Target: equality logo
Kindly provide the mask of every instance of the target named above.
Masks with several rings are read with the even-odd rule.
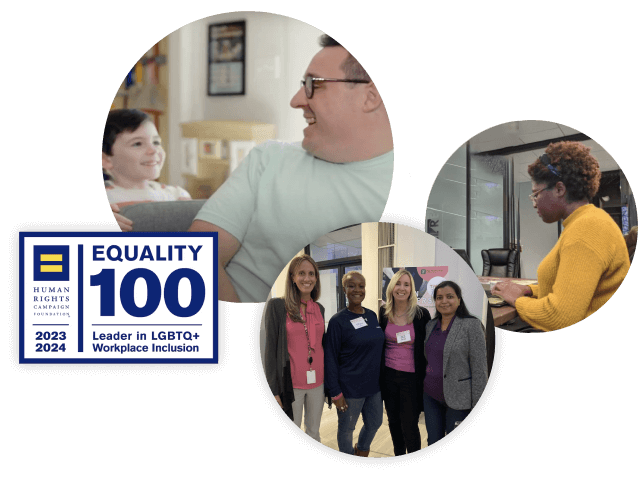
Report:
[[[58,246],[34,246],[34,255],[33,257],[34,271],[33,281],[69,281],[69,246]]]

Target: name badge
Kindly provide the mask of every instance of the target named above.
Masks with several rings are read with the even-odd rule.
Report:
[[[315,370],[305,372],[307,373],[307,384],[312,384],[316,383],[316,374]]]
[[[407,330],[406,331],[398,332],[396,335],[397,339],[397,343],[402,343],[407,342],[411,340],[410,332],[411,331]]]
[[[358,318],[351,320],[351,322],[355,329],[358,329],[367,326],[367,324],[363,317],[358,317]]]

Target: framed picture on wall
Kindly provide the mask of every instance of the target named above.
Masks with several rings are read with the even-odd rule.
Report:
[[[208,32],[208,96],[232,95],[245,95],[245,80],[246,24],[244,20],[235,22],[210,24]]]
[[[223,158],[222,148],[223,150],[222,140],[210,139],[212,140],[199,140],[200,145],[199,152],[199,157],[206,159],[219,159]]]

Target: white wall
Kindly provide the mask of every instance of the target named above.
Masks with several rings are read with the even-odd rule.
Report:
[[[401,267],[433,266],[435,261],[435,246],[436,238],[414,228],[403,225],[397,225],[397,236],[396,261],[394,266]]]
[[[377,293],[380,281],[378,277],[378,223],[362,223],[361,228],[362,264],[362,273],[367,282],[367,294],[363,302],[363,305],[377,313],[378,311],[378,300]]]
[[[257,12],[237,12],[203,18],[186,25],[169,35],[168,43],[169,99],[169,184],[184,185],[179,169],[180,143],[181,134],[179,124],[183,122],[206,120],[230,120],[253,121],[276,124],[277,139],[288,142],[300,141],[306,124],[301,111],[292,109],[288,104],[299,87],[299,83],[312,57],[319,51],[318,38],[323,32],[305,23],[283,16]],[[239,20],[246,20],[246,74],[245,95],[209,97],[207,93],[208,24]]]

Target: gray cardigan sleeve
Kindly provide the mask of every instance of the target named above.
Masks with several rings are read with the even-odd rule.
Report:
[[[469,357],[472,379],[471,391],[472,397],[472,409],[477,404],[486,386],[488,379],[488,366],[487,359],[486,342],[481,321],[472,318],[473,321],[469,321],[468,331],[470,350]]]
[[[265,368],[266,378],[273,395],[279,395],[283,393],[282,373],[281,370],[282,365],[278,360],[280,330],[282,323],[278,310],[278,304],[283,299],[275,298],[269,301],[266,306],[265,323],[266,334],[265,357]]]

